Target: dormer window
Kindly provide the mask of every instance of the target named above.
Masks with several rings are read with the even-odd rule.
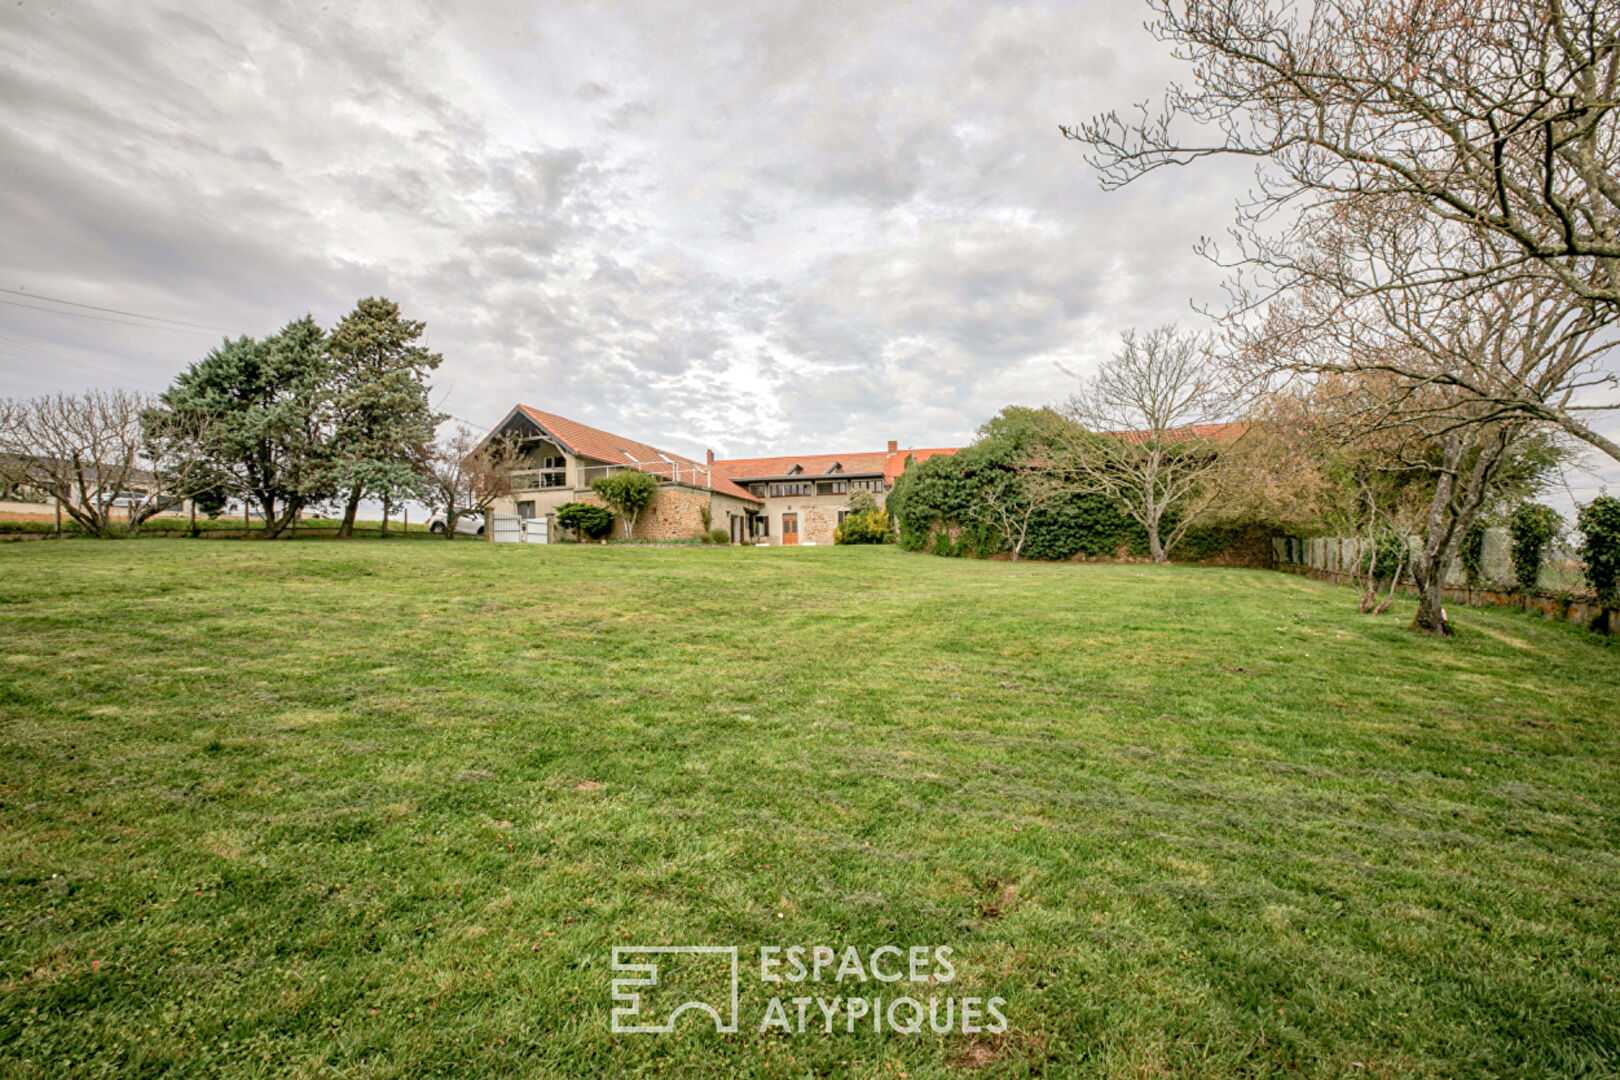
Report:
[[[835,462],[825,470],[825,475],[831,475],[843,472],[841,463]]]
[[[788,469],[784,475],[797,475],[803,472],[803,468],[802,465],[796,464],[789,469]]]

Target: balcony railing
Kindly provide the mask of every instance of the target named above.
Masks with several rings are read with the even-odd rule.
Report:
[[[666,481],[689,484],[700,487],[711,487],[709,468],[693,463],[661,461],[657,462],[641,462],[631,465],[620,464],[580,466],[576,470],[579,475],[579,486],[586,487],[597,477],[608,476],[618,472],[633,470],[644,472]]]
[[[574,469],[574,488],[586,489],[595,478],[629,470],[642,471],[668,482],[684,483],[700,487],[710,487],[710,472],[706,467],[690,463],[660,461],[623,465],[618,464],[578,466]],[[514,470],[511,474],[511,484],[514,491],[542,490],[568,487],[568,471],[556,469]]]
[[[567,487],[566,470],[549,469],[547,470],[516,470],[511,473],[511,483],[514,490],[525,491]]]

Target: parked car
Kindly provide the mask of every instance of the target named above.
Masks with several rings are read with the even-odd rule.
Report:
[[[456,533],[460,535],[483,536],[485,531],[482,515],[475,512],[464,512],[458,516],[456,523]],[[434,515],[429,519],[428,525],[430,533],[443,536],[447,526],[445,514],[441,512]]]

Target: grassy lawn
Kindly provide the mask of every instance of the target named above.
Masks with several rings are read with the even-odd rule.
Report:
[[[1620,1073],[1620,653],[1577,629],[1503,611],[1456,611],[1460,639],[1441,644],[1404,633],[1409,610],[1361,618],[1347,590],[1275,573],[1209,569],[976,563],[869,549],[743,549],[155,541],[8,544],[0,554],[0,1068],[5,1076],[199,1075],[462,1076],[1570,1076]],[[770,995],[893,996],[902,988],[868,981],[772,987],[756,977],[759,945],[950,946],[956,979],[921,992],[1005,998],[1005,1033],[874,1034],[869,1026],[757,1031]],[[722,1036],[690,1014],[674,1036],[611,1033],[611,949],[617,944],[740,945],[742,1030]],[[695,968],[661,990],[723,991],[724,976]]]

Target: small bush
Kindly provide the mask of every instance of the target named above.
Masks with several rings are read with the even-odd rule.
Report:
[[[709,536],[710,542],[719,545],[729,545],[730,541],[730,535],[727,530],[719,528],[715,528],[710,531]]]
[[[581,539],[601,540],[612,532],[614,516],[607,508],[593,503],[569,502],[558,506],[556,513],[557,523],[561,528],[574,530]]]
[[[1520,589],[1527,592],[1535,590],[1539,578],[1544,549],[1561,532],[1562,520],[1556,510],[1539,504],[1523,503],[1513,511],[1509,524],[1512,540],[1511,552],[1516,581]]]
[[[874,509],[852,512],[847,515],[844,522],[834,530],[834,543],[840,545],[867,544],[882,544],[891,540],[891,529],[889,519],[885,511]]]

